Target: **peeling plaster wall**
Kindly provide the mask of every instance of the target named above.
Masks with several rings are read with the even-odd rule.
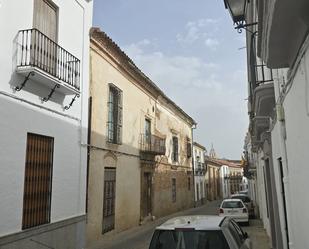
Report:
[[[116,168],[115,228],[111,233],[116,233],[139,224],[141,216],[141,194],[143,173],[148,171],[140,168],[149,166],[149,172],[153,172],[152,179],[152,215],[160,216],[193,206],[193,185],[188,191],[188,176],[193,184],[191,159],[187,157],[187,139],[191,140],[192,145],[191,128],[192,124],[188,123],[170,103],[143,88],[121,65],[111,54],[95,44],[91,42],[91,71],[90,96],[92,96],[92,109],[91,150],[88,195],[88,211],[87,238],[88,242],[102,238],[102,232],[104,184],[104,167]],[[116,145],[107,143],[108,98],[110,82],[122,91],[123,112],[122,137],[122,145]],[[141,134],[145,132],[145,119],[151,120],[151,133],[166,139],[166,155],[154,157],[157,163],[153,165],[142,164],[140,158],[140,142]],[[171,156],[173,135],[179,138],[179,161],[174,163]],[[172,204],[172,194],[171,190],[172,178],[176,178],[177,192],[176,202]]]

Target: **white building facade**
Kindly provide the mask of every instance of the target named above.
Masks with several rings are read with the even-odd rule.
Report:
[[[194,175],[195,195],[195,204],[198,205],[205,203],[207,197],[206,194],[206,173],[207,167],[205,161],[206,148],[195,141],[193,144],[193,153],[194,171]]]
[[[55,248],[84,248],[87,159],[87,142],[89,71],[89,31],[92,21],[92,1],[80,0],[61,1],[57,0],[15,0],[13,1],[2,1],[0,8],[0,42],[1,46],[0,65],[1,80],[0,85],[0,147],[0,157],[3,171],[0,176],[0,248],[40,248],[44,247]]]
[[[305,194],[301,194],[306,185],[309,172],[307,165],[309,158],[307,151],[309,140],[308,126],[309,122],[308,88],[309,82],[309,38],[308,34],[309,22],[308,1],[304,0],[290,1],[273,0],[267,1],[258,1],[254,0],[247,4],[244,22],[248,24],[257,23],[248,27],[246,34],[247,42],[249,105],[250,122],[249,133],[252,139],[247,145],[249,164],[249,171],[253,173],[249,181],[250,193],[254,194],[259,207],[259,215],[263,220],[264,226],[271,237],[271,247],[281,249],[307,248],[307,225],[309,218],[308,213],[297,211],[309,209],[309,197]]]
[[[231,194],[230,191],[230,184],[229,180],[230,172],[229,166],[225,165],[222,165],[220,169],[220,177],[221,185],[222,197],[223,199],[228,198],[229,198]]]

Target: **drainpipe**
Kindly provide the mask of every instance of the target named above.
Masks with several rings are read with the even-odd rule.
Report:
[[[192,145],[191,147],[192,163],[192,167],[193,171],[192,169],[193,181],[193,193],[194,191],[193,197],[194,203],[194,207],[196,207],[195,194],[196,196],[195,183],[195,168],[194,161],[193,146],[194,141],[193,136],[193,130],[196,129],[196,125],[197,125],[195,122],[191,128]]]

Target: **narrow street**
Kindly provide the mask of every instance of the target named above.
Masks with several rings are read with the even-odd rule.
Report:
[[[87,247],[87,249],[148,249],[149,244],[155,227],[159,225],[169,219],[173,217],[184,215],[216,215],[218,206],[220,203],[220,201],[213,201],[199,207],[190,209],[167,216],[148,223],[141,226],[130,229],[117,234],[112,233],[108,234],[101,240],[94,243],[91,247]],[[262,226],[262,223],[258,220],[250,220],[250,227],[243,227],[244,231],[246,231],[249,235],[252,240],[253,245],[253,249],[266,249],[270,248],[269,245],[268,238],[265,231]]]

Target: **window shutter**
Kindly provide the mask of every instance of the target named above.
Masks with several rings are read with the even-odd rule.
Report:
[[[120,144],[122,143],[122,121],[123,123],[122,116],[122,108],[123,110],[122,103],[122,91],[118,90],[117,95],[118,93],[118,110],[117,114],[118,112],[117,125],[117,143]]]
[[[176,154],[176,160],[174,161],[178,161],[178,148],[179,150],[178,145],[178,138],[176,137],[175,141],[176,139],[176,152],[175,150]]]
[[[109,87],[109,98],[107,103],[108,109],[108,113],[107,130],[107,136],[108,142],[112,142],[113,138],[113,100],[114,102],[113,98],[112,89],[113,88]]]
[[[57,8],[51,3],[47,0],[34,0],[34,9],[33,24],[34,28],[38,29],[40,31],[50,38],[52,40],[56,42],[57,36]]]
[[[173,137],[172,142],[173,140],[173,154],[172,152],[173,161],[177,162],[178,160],[178,139],[177,137]]]
[[[192,155],[192,149],[191,144],[188,140],[187,143],[187,156],[189,159]]]

